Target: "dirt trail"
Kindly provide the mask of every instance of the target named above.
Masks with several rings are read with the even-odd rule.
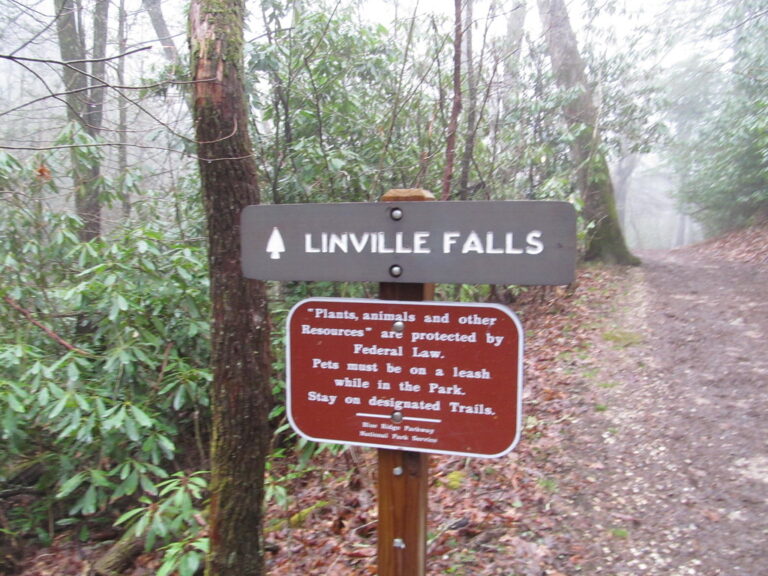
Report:
[[[577,416],[569,426],[563,448],[563,479],[558,502],[565,519],[563,526],[576,556],[560,569],[570,574],[605,574],[613,576],[768,576],[768,263],[740,263],[724,261],[702,251],[684,250],[643,255],[644,266],[629,271],[627,290],[604,311],[606,319],[595,332],[592,366],[586,372]]]

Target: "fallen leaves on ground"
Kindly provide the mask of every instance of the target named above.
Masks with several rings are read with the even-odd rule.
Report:
[[[585,328],[594,323],[590,317],[593,300],[610,300],[615,276],[622,271],[593,266],[580,271],[577,284],[568,288],[538,288],[525,291],[511,307],[521,318],[526,333],[523,436],[516,450],[505,458],[493,459],[431,456],[428,525],[428,574],[521,575],[559,574],[557,567],[568,557],[579,553],[553,536],[558,526],[558,470],[548,456],[559,449],[560,429],[569,416],[569,386],[577,379],[588,348]],[[268,563],[271,574],[376,574],[376,450],[352,447],[339,454],[326,450],[313,459],[312,468],[288,489],[293,499],[286,510],[270,505],[269,516],[289,518],[321,499],[330,503],[313,511],[304,527],[268,533],[269,552]]]
[[[688,249],[712,255],[716,255],[725,260],[748,263],[768,263],[768,222],[763,222],[762,224],[745,229],[733,231]]]
[[[554,567],[560,557],[577,553],[564,547],[550,534],[557,525],[557,469],[548,463],[548,454],[559,449],[558,432],[569,415],[569,387],[578,372],[586,346],[583,329],[590,324],[589,300],[610,298],[613,270],[596,267],[582,270],[575,285],[568,288],[536,288],[525,291],[511,307],[520,317],[525,330],[525,372],[523,436],[516,450],[504,458],[492,459],[431,456],[427,550],[429,574],[520,575],[559,574]],[[282,478],[288,495],[287,503],[268,502],[266,529],[267,564],[270,575],[374,575],[377,571],[376,450],[350,446],[343,450],[324,449],[314,456],[301,474],[295,474],[298,457],[276,460],[272,465],[273,478]],[[63,535],[51,546],[27,561],[23,576],[65,576],[86,574],[104,547],[77,543],[71,535]],[[142,556],[130,576],[150,575],[158,565],[157,555]]]
[[[591,368],[589,333],[610,310],[624,270],[591,265],[580,270],[576,284],[567,288],[536,288],[523,292],[511,306],[520,317],[525,330],[525,380],[522,439],[514,452],[500,459],[486,459],[431,456],[427,552],[429,574],[556,576],[577,572],[585,546],[562,525],[569,501],[578,496],[558,481],[568,472],[557,468],[563,425],[578,411],[589,405],[589,399],[573,400],[575,386]],[[272,475],[286,478],[287,504],[268,503],[266,543],[268,571],[275,575],[376,575],[376,450],[351,447],[342,451],[324,450],[315,455],[302,474],[294,474],[297,458],[273,462]],[[69,535],[64,535],[26,562],[24,576],[65,576],[85,574],[101,549],[97,544],[78,544]],[[694,248],[744,262],[768,261],[768,225],[729,235]],[[131,576],[151,575],[158,565],[156,555],[142,555]],[[718,512],[705,510],[705,517],[716,523]],[[584,481],[590,481],[588,469]]]

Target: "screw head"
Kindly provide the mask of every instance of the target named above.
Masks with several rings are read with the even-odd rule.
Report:
[[[389,270],[389,272],[391,276],[396,278],[401,276],[403,272],[403,270],[401,266],[397,265],[392,265]]]
[[[390,215],[393,220],[398,221],[402,219],[404,215],[404,214],[401,208],[392,208],[390,211]]]

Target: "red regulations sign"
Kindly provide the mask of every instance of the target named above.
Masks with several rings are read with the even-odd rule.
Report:
[[[520,437],[523,334],[519,320],[507,307],[491,304],[440,303],[318,298],[301,301],[291,309],[287,321],[287,406],[290,423],[300,435],[316,441],[482,457],[499,457],[511,451]]]

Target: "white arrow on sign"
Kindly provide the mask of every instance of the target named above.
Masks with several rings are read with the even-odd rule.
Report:
[[[270,252],[270,259],[280,259],[281,253],[286,251],[284,241],[278,228],[274,227],[267,243],[266,252]]]

